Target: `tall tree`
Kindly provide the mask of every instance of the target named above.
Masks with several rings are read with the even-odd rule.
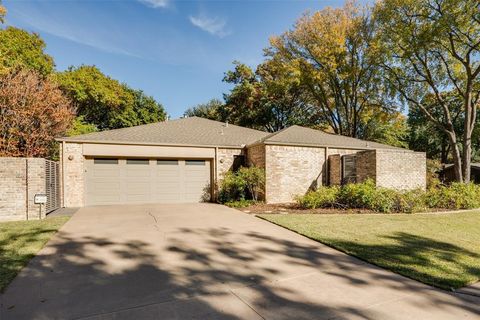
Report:
[[[271,58],[259,65],[255,72],[245,64],[235,62],[235,68],[225,74],[224,81],[234,85],[231,91],[224,95],[225,104],[220,113],[222,117],[236,124],[272,132],[278,131],[292,124],[313,125],[312,111],[296,77],[292,76],[290,68]]]
[[[141,91],[134,90],[123,84],[103,74],[99,69],[94,66],[81,66],[76,68],[71,68],[57,75],[57,80],[62,88],[74,102],[76,106],[78,116],[82,116],[83,121],[94,125],[101,130],[119,128],[160,121],[165,120],[166,114],[162,106],[151,97],[147,96]]]
[[[184,112],[184,116],[191,117],[195,116],[213,120],[220,121],[225,121],[222,116],[221,113],[224,105],[222,101],[218,99],[212,99],[207,102],[197,105],[188,109]]]
[[[70,125],[74,115],[71,102],[58,87],[55,82],[45,78],[34,71],[16,71],[11,73],[0,75],[0,156],[43,157],[54,157],[55,143],[54,138],[65,134]]]
[[[355,137],[361,137],[366,131],[365,126],[373,115],[380,113],[395,113],[397,107],[384,86],[377,52],[373,42],[375,33],[374,24],[366,9],[357,6],[352,2],[348,2],[344,7],[335,9],[329,8],[310,14],[306,14],[298,20],[294,28],[280,36],[271,38],[271,47],[265,51],[267,55],[289,66],[299,77],[309,96],[309,102],[316,107],[319,119],[330,127],[335,133]]]
[[[379,46],[387,60],[384,66],[391,84],[405,102],[421,111],[435,126],[447,136],[453,159],[456,179],[461,182],[469,182],[472,151],[472,135],[475,126],[480,94],[479,76],[480,72],[479,50],[480,46],[480,22],[479,5],[477,0],[385,0],[376,4],[375,13],[379,28]],[[463,131],[460,135],[455,126],[451,107],[445,97],[446,92],[452,92],[461,102],[461,117],[463,121]],[[436,114],[431,104],[425,103],[427,95],[433,97],[436,106],[441,107],[441,114]]]
[[[1,0],[0,3],[0,23],[4,23],[5,19],[4,21],[7,12],[6,8],[3,6]]]
[[[25,69],[34,70],[41,75],[45,76],[53,72],[55,66],[52,57],[45,53],[45,43],[38,34],[29,32],[24,30],[9,26],[3,29],[0,29],[0,73],[7,73],[15,69]]]

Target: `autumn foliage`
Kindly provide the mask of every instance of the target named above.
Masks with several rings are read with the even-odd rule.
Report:
[[[52,155],[55,147],[55,137],[63,135],[71,125],[74,115],[72,103],[63,93],[55,82],[41,76],[36,72],[22,70],[0,76],[0,156],[31,157],[48,157]]]

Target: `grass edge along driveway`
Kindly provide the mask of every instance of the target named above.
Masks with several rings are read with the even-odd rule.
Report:
[[[20,271],[37,253],[48,241],[69,218],[61,216],[42,220],[19,221],[3,222],[0,223],[0,293],[4,291],[8,285]]]
[[[462,213],[440,214],[375,214],[367,215],[353,214],[349,215],[345,214],[322,215],[318,214],[259,214],[258,217],[298,233],[368,262],[413,279],[447,290],[460,288],[480,280],[480,211]]]

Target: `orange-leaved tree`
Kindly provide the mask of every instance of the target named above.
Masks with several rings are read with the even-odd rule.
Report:
[[[0,156],[29,157],[54,157],[55,147],[55,137],[65,134],[66,130],[71,126],[74,115],[73,103],[63,93],[55,82],[41,76],[34,71],[18,70],[0,76]]]

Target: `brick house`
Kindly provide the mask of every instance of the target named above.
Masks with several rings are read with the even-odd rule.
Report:
[[[266,169],[265,201],[269,203],[292,202],[295,196],[321,185],[363,181],[370,177],[379,186],[400,189],[426,188],[426,161],[425,154],[372,142],[336,135],[298,126],[292,126],[273,134],[196,117],[175,120],[58,139],[60,143],[62,193],[63,207],[79,207],[93,205],[133,203],[160,203],[208,201],[216,197],[217,187],[226,171],[235,169],[242,165],[253,165]]]

